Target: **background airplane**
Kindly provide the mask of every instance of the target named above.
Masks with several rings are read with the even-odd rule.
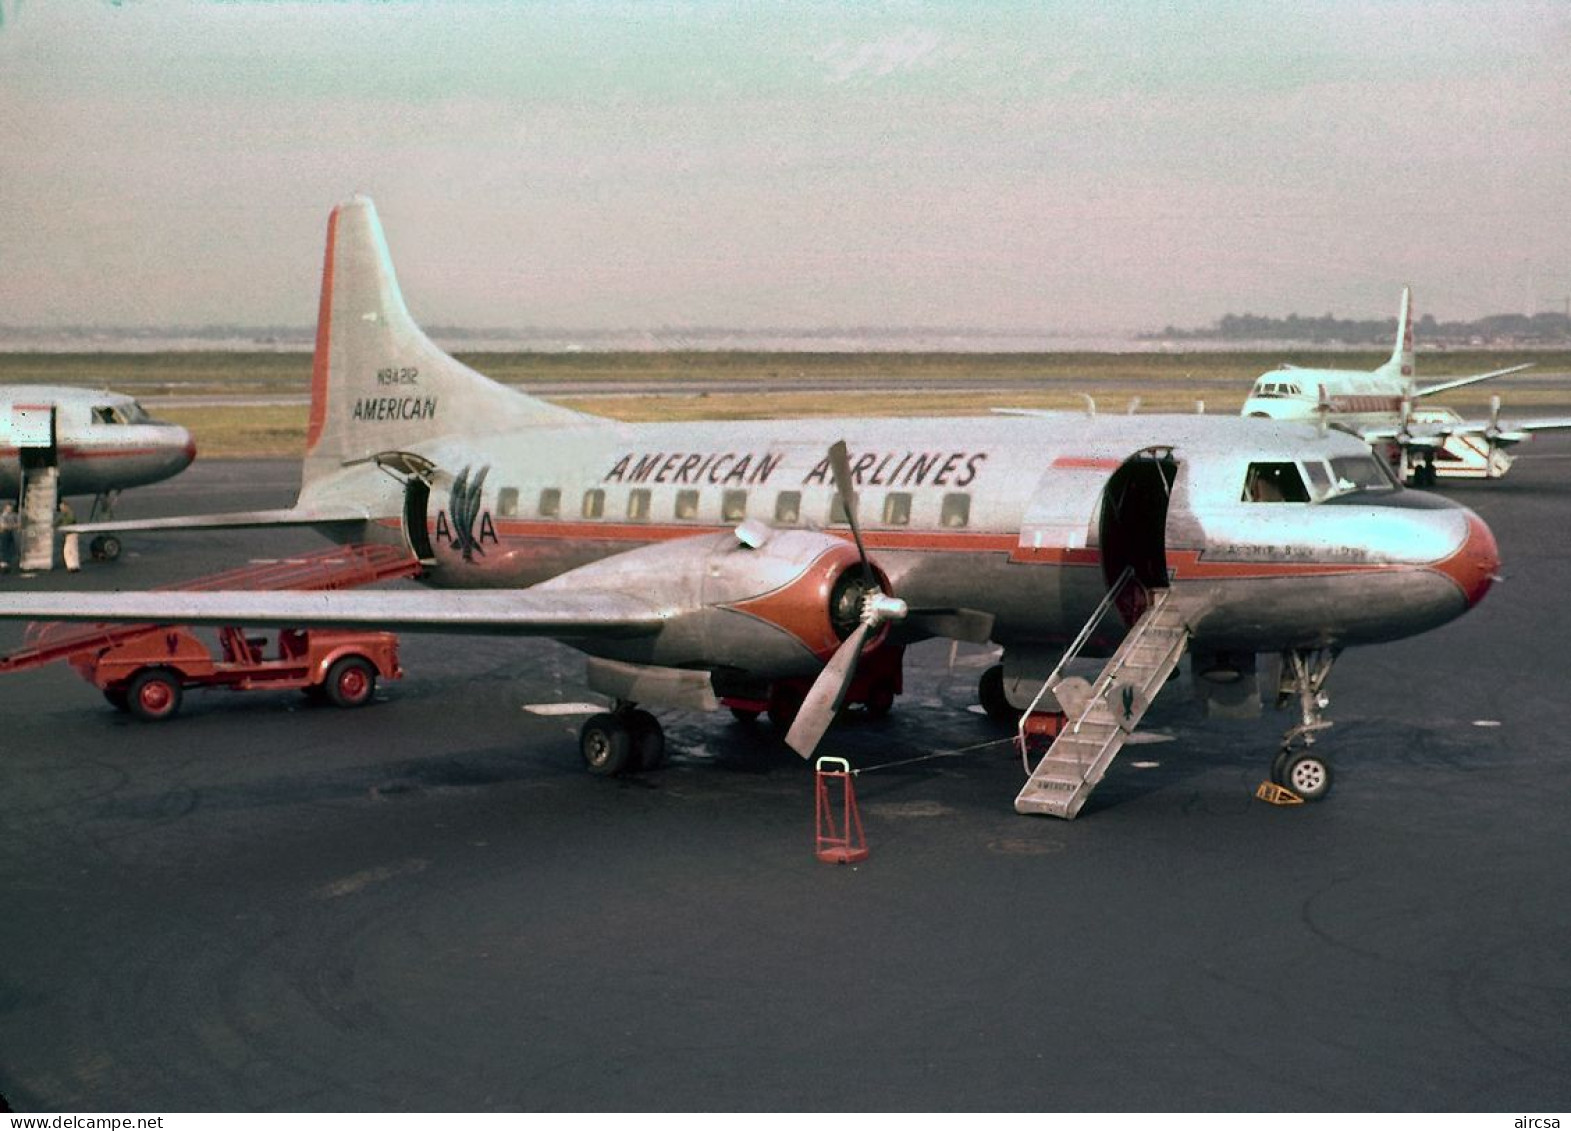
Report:
[[[158,482],[183,471],[196,457],[195,442],[185,427],[155,420],[133,397],[111,392],[64,386],[16,385],[0,387],[0,497],[16,501],[28,527],[48,545],[52,544],[53,520],[59,498],[83,495],[94,496],[88,517],[110,517],[114,500],[121,490]],[[96,536],[92,549],[97,556],[117,557],[120,543],[112,534]]]
[[[1548,418],[1501,424],[1498,398],[1493,398],[1490,416],[1482,420],[1467,420],[1450,408],[1417,405],[1422,398],[1529,369],[1530,363],[1448,380],[1426,387],[1417,387],[1409,288],[1403,288],[1395,345],[1389,359],[1373,371],[1307,368],[1285,365],[1258,378],[1241,411],[1243,415],[1281,420],[1324,420],[1352,431],[1388,454],[1400,475],[1419,486],[1433,486],[1437,477],[1498,478],[1508,471],[1513,460],[1509,448],[1528,439],[1534,431],[1571,428],[1571,419]]]
[[[624,424],[566,410],[499,386],[445,354],[416,327],[403,302],[373,204],[355,197],[329,218],[302,489],[292,509],[88,526],[94,532],[307,524],[341,541],[399,544],[423,562],[428,591],[0,594],[0,617],[381,628],[554,636],[587,653],[587,683],[615,704],[583,725],[580,751],[597,774],[655,766],[665,743],[649,704],[700,709],[763,703],[804,758],[818,746],[861,661],[924,636],[996,641],[1006,652],[978,689],[991,713],[1012,717],[1049,697],[1070,719],[1015,800],[1019,811],[1073,817],[1186,651],[1192,653],[1197,693],[1220,711],[1238,711],[1258,685],[1257,656],[1282,657],[1281,678],[1267,688],[1300,713],[1271,768],[1274,779],[1313,799],[1330,788],[1331,765],[1311,746],[1326,725],[1324,683],[1341,649],[1420,633],[1457,617],[1485,595],[1499,561],[1492,535],[1476,515],[1446,500],[1407,493],[1359,440],[1308,426],[1200,416],[1010,417]],[[1068,656],[1112,657],[1093,682],[1069,674]]]

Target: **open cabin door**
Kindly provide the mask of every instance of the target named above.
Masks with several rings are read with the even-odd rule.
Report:
[[[1168,588],[1169,579],[1166,555],[1166,531],[1170,501],[1177,478],[1178,464],[1170,448],[1152,448],[1141,450],[1123,462],[1111,476],[1103,493],[1098,521],[1104,578],[1111,584],[1127,569],[1132,570],[1136,580],[1146,589]]]
[[[431,542],[428,520],[431,487],[437,468],[434,463],[417,454],[405,452],[383,452],[372,458],[376,465],[402,482],[404,486],[404,497],[402,510],[402,530],[408,550],[424,566],[433,566],[436,561]]]

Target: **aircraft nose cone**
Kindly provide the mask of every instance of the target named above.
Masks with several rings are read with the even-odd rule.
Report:
[[[1491,530],[1477,515],[1469,511],[1467,515],[1467,529],[1460,547],[1448,558],[1439,564],[1439,569],[1461,588],[1469,609],[1478,604],[1489,590],[1496,576],[1500,563],[1498,547]]]
[[[188,466],[195,460],[197,452],[196,446],[194,438],[186,431],[184,444],[182,450],[184,462],[184,466]]]

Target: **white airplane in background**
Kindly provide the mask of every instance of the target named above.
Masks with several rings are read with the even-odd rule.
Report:
[[[1267,688],[1301,712],[1272,766],[1275,780],[1311,799],[1330,788],[1331,766],[1312,744],[1324,726],[1324,682],[1341,648],[1401,638],[1446,624],[1482,599],[1499,563],[1493,535],[1475,514],[1447,500],[1403,489],[1361,441],[1311,426],[1203,416],[1055,416],[626,424],[571,411],[499,386],[444,353],[418,329],[404,305],[373,203],[359,196],[335,208],[329,220],[302,488],[291,509],[89,526],[87,531],[309,525],[340,541],[401,544],[425,563],[423,591],[0,594],[0,617],[376,628],[556,637],[587,653],[587,683],[616,704],[583,724],[580,749],[591,771],[608,774],[658,765],[665,749],[660,725],[645,708],[764,704],[804,758],[817,747],[864,655],[929,636],[1000,643],[1004,662],[983,676],[983,704],[1014,719],[1049,693],[1070,719],[1015,800],[1019,811],[1073,817],[1186,649],[1192,654],[1196,689],[1211,705],[1231,711],[1256,683],[1256,656],[1283,657],[1281,680]],[[1094,683],[1065,674],[1066,649],[1112,658]]]
[[[190,432],[181,426],[156,420],[132,397],[107,391],[65,386],[17,385],[0,387],[0,496],[17,501],[22,512],[39,511],[38,522],[52,515],[58,497],[94,495],[91,517],[111,515],[113,501],[123,489],[155,483],[177,474],[191,464],[197,451]],[[99,535],[92,550],[100,557],[117,556],[119,543],[111,535]],[[46,488],[27,500],[29,484]]]
[[[1498,397],[1492,398],[1490,416],[1483,420],[1467,420],[1449,408],[1416,406],[1422,398],[1532,368],[1528,363],[1420,387],[1415,382],[1415,357],[1410,306],[1410,288],[1403,289],[1394,350],[1386,362],[1372,371],[1301,368],[1287,364],[1258,378],[1242,409],[1242,415],[1280,420],[1324,420],[1357,434],[1387,455],[1400,475],[1417,486],[1434,486],[1437,478],[1497,478],[1507,473],[1514,459],[1507,449],[1530,438],[1535,431],[1571,428],[1571,418],[1550,418],[1501,424]]]

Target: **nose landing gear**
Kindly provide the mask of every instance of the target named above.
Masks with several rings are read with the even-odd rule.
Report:
[[[1323,688],[1340,650],[1333,648],[1301,648],[1285,650],[1276,706],[1281,710],[1297,699],[1301,721],[1285,733],[1281,749],[1272,762],[1271,780],[1306,801],[1320,801],[1330,790],[1334,776],[1330,760],[1312,750],[1319,734],[1334,725],[1323,716],[1330,701]]]

